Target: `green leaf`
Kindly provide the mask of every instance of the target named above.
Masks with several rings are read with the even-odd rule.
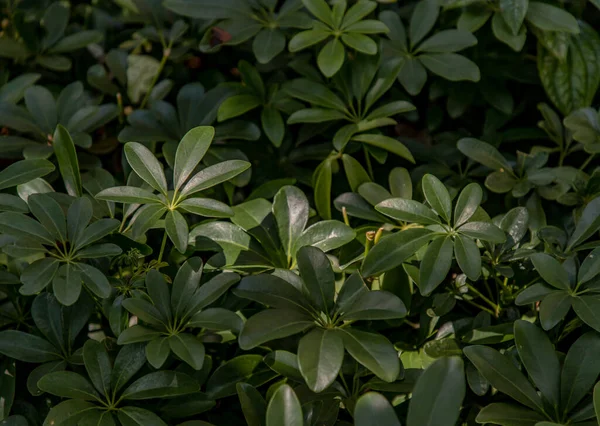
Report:
[[[510,29],[513,35],[518,35],[528,10],[529,4],[529,0],[500,0],[499,5],[501,10],[500,14],[503,19]]]
[[[586,257],[581,265],[579,269],[578,276],[578,283],[584,283],[589,281],[595,277],[600,273],[600,247],[595,249],[591,252]]]
[[[221,122],[241,115],[258,107],[263,103],[261,99],[254,94],[241,94],[239,95],[235,95],[227,99],[223,102],[221,104],[218,111],[218,121]]]
[[[69,306],[75,303],[79,298],[82,286],[82,279],[78,268],[73,264],[69,263],[67,264],[63,264],[59,269],[52,282],[54,294],[60,303],[66,306]]]
[[[51,282],[59,268],[60,264],[56,259],[50,258],[44,258],[36,261],[29,265],[22,273],[20,278],[22,283],[25,284],[19,290],[21,294],[28,295],[32,295],[38,293],[43,289]]]
[[[399,141],[393,138],[387,136],[374,134],[359,134],[352,137],[353,141],[361,142],[371,146],[383,149],[399,156],[415,164],[414,158],[406,146]]]
[[[367,0],[360,0],[350,7],[344,15],[342,22],[341,28],[345,28],[360,21],[376,9],[377,5],[375,2]]]
[[[448,223],[450,223],[452,211],[452,204],[449,193],[443,183],[436,177],[430,174],[426,174],[422,180],[422,184],[423,192],[427,201],[434,211]]]
[[[263,356],[250,354],[238,356],[225,362],[217,368],[209,379],[206,385],[206,391],[209,396],[214,399],[218,399],[236,394],[236,387],[237,383],[244,382],[257,387],[269,381],[278,375],[263,362]]]
[[[600,419],[600,384],[597,383],[594,387],[593,391],[593,395],[594,411],[598,419],[599,417]]]
[[[540,305],[539,314],[541,324],[544,330],[550,330],[564,318],[571,308],[572,298],[569,293],[562,291],[552,291],[551,293],[544,297]]]
[[[49,49],[49,53],[65,53],[84,48],[91,44],[98,43],[103,39],[102,32],[94,30],[88,30],[84,31],[80,31],[65,37],[58,41],[53,47]]]
[[[162,274],[153,269],[146,273],[145,282],[147,292],[154,305],[160,312],[163,318],[169,319],[172,318],[172,314],[169,301],[170,295],[169,287],[166,282]]]
[[[91,401],[98,400],[99,396],[91,384],[83,377],[76,373],[68,371],[60,371],[47,374],[38,381],[38,387],[44,391],[60,397],[86,400]]]
[[[171,397],[183,395],[195,392],[200,389],[198,383],[192,378],[184,374],[178,373],[171,371],[158,371],[144,376],[132,383],[122,394],[121,398],[125,400],[140,400]]]
[[[560,393],[561,406],[565,412],[570,412],[584,397],[589,391],[595,383],[600,372],[600,363],[596,355],[600,347],[600,338],[596,332],[588,332],[583,335],[572,344],[563,363],[560,381],[561,386]]]
[[[458,264],[461,270],[466,274],[468,278],[474,281],[478,279],[481,273],[481,256],[476,243],[471,239],[463,235],[459,234],[454,241],[454,253]]]
[[[353,229],[341,222],[334,220],[323,220],[312,225],[305,230],[298,239],[295,246],[296,249],[305,246],[312,246],[326,252],[342,246],[354,240],[356,234]]]
[[[548,96],[565,116],[578,109],[590,106],[593,101],[592,93],[596,93],[600,81],[594,61],[590,62],[586,59],[592,57],[598,58],[597,47],[600,42],[597,32],[582,20],[579,24],[581,31],[577,37],[570,37],[570,42],[568,46],[568,60],[561,60],[539,43],[537,56],[538,70],[541,82]]]
[[[545,31],[561,31],[576,34],[580,33],[578,23],[574,16],[564,10],[546,3],[534,1],[531,1],[527,10],[526,19],[532,24]]]
[[[405,230],[383,238],[370,250],[363,263],[362,272],[364,277],[375,276],[392,269],[402,264],[403,262],[431,240],[436,235],[433,231],[423,228],[414,228]]]
[[[332,170],[332,164],[334,160],[332,158],[328,157],[318,166],[313,175],[314,200],[317,211],[322,219],[328,220],[331,219],[331,202]]]
[[[131,167],[139,177],[151,186],[151,187],[165,195],[167,194],[167,184],[162,164],[158,161],[152,152],[142,144],[135,142],[128,142],[123,149],[128,162]]]
[[[98,406],[89,402],[78,399],[72,399],[60,403],[52,408],[46,417],[44,422],[44,426],[65,426],[74,425],[87,413],[93,412],[98,409]]]
[[[236,387],[238,396],[244,417],[248,426],[263,426],[266,414],[266,410],[267,406],[266,402],[260,393],[255,387],[246,383],[237,383]]]
[[[368,174],[361,164],[351,156],[347,154],[342,154],[342,160],[347,179],[352,191],[356,192],[359,186],[366,182],[372,182]]]
[[[597,213],[600,208],[600,197],[598,197],[587,204],[582,213],[575,229],[569,240],[567,247],[567,252],[582,243],[596,233],[600,228],[600,217]]]
[[[113,392],[117,392],[143,367],[146,362],[144,344],[129,344],[122,347],[116,357],[111,375],[111,387]]]
[[[94,222],[89,226],[85,228],[79,239],[75,242],[75,246],[77,250],[96,242],[115,231],[119,226],[119,221],[115,219],[101,219]]]
[[[181,213],[175,210],[170,210],[167,214],[165,220],[165,227],[167,234],[179,252],[184,253],[187,248],[189,233],[187,222]]]
[[[434,0],[426,0],[417,4],[411,17],[409,29],[409,36],[411,48],[413,48],[430,32],[438,18],[439,12],[439,4]]]
[[[317,393],[322,391],[329,387],[335,380],[342,365],[344,354],[344,346],[340,335],[332,330],[325,330],[316,328],[300,339],[298,350],[298,363],[302,376],[311,390]]]
[[[74,144],[70,134],[66,128],[59,124],[54,133],[52,145],[58,161],[58,165],[68,194],[77,197],[82,197],[82,186],[78,160]]]
[[[335,25],[334,24],[331,9],[324,0],[303,0],[302,2],[307,9],[319,20],[331,26]]]
[[[488,222],[469,222],[458,228],[458,232],[472,238],[497,243],[501,243],[506,241],[505,233],[498,227]]]
[[[103,343],[90,339],[84,344],[83,351],[83,357],[86,370],[90,379],[100,394],[108,397],[110,394],[111,386],[110,381],[112,370],[111,361]]]
[[[408,413],[407,426],[454,426],[457,422],[466,389],[463,360],[458,357],[444,357],[431,364],[418,379],[413,391]]]
[[[317,58],[317,63],[322,73],[327,77],[331,77],[339,71],[345,59],[346,53],[343,45],[336,37],[327,43],[320,51]]]
[[[595,330],[600,332],[600,317],[599,313],[600,305],[600,296],[581,296],[572,298],[572,304],[575,311],[579,318]]]
[[[458,198],[454,212],[454,228],[458,227],[467,222],[475,213],[482,201],[483,193],[480,186],[476,183],[471,183],[462,190]]]
[[[285,125],[281,113],[275,108],[271,106],[265,106],[261,113],[261,122],[263,130],[275,147],[281,147],[285,133]]]
[[[269,309],[260,312],[247,320],[239,336],[239,344],[242,349],[249,350],[272,340],[280,339],[303,331],[315,325],[313,319],[307,314],[291,310],[277,309]]]
[[[60,206],[53,198],[46,194],[32,194],[27,201],[30,209],[33,214],[49,233],[58,241],[66,242],[67,236],[66,218]]]
[[[508,426],[530,426],[546,419],[546,417],[534,411],[518,405],[503,403],[492,403],[481,410],[477,416],[476,421],[481,424],[485,424],[487,423]]]
[[[448,30],[443,30],[438,32],[424,41],[416,50],[431,53],[450,53],[459,51],[473,46],[477,44],[477,39],[470,32],[457,29],[452,29]]]
[[[312,30],[303,31],[296,34],[292,37],[289,43],[288,47],[290,52],[297,52],[320,42],[328,38],[331,34],[330,32],[319,29],[310,29]]]
[[[160,337],[160,338],[152,340],[148,344],[145,349],[147,358],[149,363],[156,369],[160,369],[168,357],[171,351],[169,343],[169,338],[165,337]],[[130,330],[134,327],[127,329]]]
[[[0,190],[27,183],[37,178],[47,175],[55,169],[54,165],[45,159],[31,159],[18,161],[4,168],[0,173]]]
[[[294,254],[294,250],[297,241],[303,232],[308,220],[309,212],[309,206],[307,198],[301,190],[292,186],[285,186],[278,191],[274,198],[272,209],[274,215],[277,223],[279,239],[289,262]]]
[[[78,271],[87,288],[97,296],[103,299],[107,298],[111,295],[112,288],[106,276],[98,269],[92,266],[82,263],[77,264]]]
[[[177,207],[190,213],[197,215],[206,217],[227,218],[234,216],[234,210],[226,204],[219,201],[207,198],[190,198],[179,203]]]
[[[379,334],[360,331],[349,328],[341,329],[334,330],[341,335],[346,349],[354,359],[368,369],[378,377],[387,382],[394,382],[400,373],[400,364],[398,354],[394,347],[387,338]]]
[[[214,137],[214,128],[209,126],[199,126],[188,131],[181,140],[177,147],[175,158],[173,177],[174,187],[175,191],[179,190],[184,183],[189,178],[196,167],[200,162],[209,148]]]
[[[175,277],[171,290],[171,300],[170,300],[172,311],[182,318],[185,317],[188,312],[186,308],[189,306],[190,299],[196,291],[199,285],[203,270],[203,263],[201,257],[193,257],[186,260],[179,269]]]
[[[353,297],[352,303],[345,307],[338,305],[341,312],[341,317],[345,320],[382,320],[403,318],[407,313],[406,307],[401,299],[393,294],[383,290],[363,291],[358,290],[360,293]]]
[[[58,121],[56,102],[50,91],[44,87],[36,85],[28,88],[25,92],[25,96],[24,98],[26,107],[31,114],[33,118],[46,135],[52,134],[54,131]]]
[[[512,168],[508,162],[496,148],[485,142],[472,138],[463,138],[458,141],[457,148],[466,156],[486,166],[495,170],[504,170],[512,172]]]
[[[354,410],[354,418],[356,426],[368,426],[374,424],[379,424],[389,426],[401,426],[401,425],[392,406],[384,396],[375,392],[367,392],[358,398]]]
[[[337,95],[324,85],[305,78],[299,78],[291,81],[283,86],[284,91],[291,96],[307,102],[311,104],[329,109],[333,109],[342,112],[346,111],[346,105]]]
[[[291,114],[287,121],[287,124],[306,123],[320,123],[330,121],[344,120],[346,117],[343,112],[335,110],[316,108],[311,108],[309,109],[301,109]]]
[[[559,262],[547,254],[543,253],[536,253],[530,256],[530,258],[535,268],[542,278],[549,284],[558,289],[565,290],[570,290],[569,278],[567,272]]]
[[[204,360],[205,351],[204,346],[201,341],[191,334],[181,333],[169,337],[169,345],[172,351],[180,358],[195,370],[201,370]]]
[[[96,199],[110,201],[133,204],[145,204],[149,203],[153,204],[162,202],[158,196],[144,189],[132,186],[120,186],[116,187],[108,188],[97,193],[95,197]]]
[[[236,334],[239,334],[242,328],[243,323],[241,318],[235,313],[226,309],[220,308],[208,308],[192,316],[188,324],[191,327],[205,328],[209,330],[224,331],[230,330]]]
[[[522,404],[535,410],[544,411],[544,406],[540,397],[524,375],[515,367],[511,360],[494,349],[489,347],[474,345],[463,349],[464,353],[477,369],[495,388],[511,397]]]
[[[410,95],[415,96],[419,94],[426,83],[427,77],[427,71],[421,62],[416,58],[403,58],[403,65],[397,78],[404,88]]]
[[[187,197],[194,193],[199,192],[225,182],[246,171],[251,165],[247,161],[239,160],[228,160],[215,164],[205,168],[193,176],[181,190],[181,197]]]
[[[263,28],[256,36],[253,41],[253,51],[259,63],[264,64],[268,63],[285,49],[286,39],[284,34],[280,29]]]
[[[452,263],[453,247],[453,240],[449,237],[439,237],[432,241],[429,245],[422,259],[420,267],[419,284],[420,291],[423,296],[428,296],[441,284],[446,277],[450,269]]]
[[[296,256],[299,271],[305,286],[308,290],[312,301],[319,310],[329,313],[333,307],[335,294],[335,277],[329,259],[322,250],[310,246],[306,246],[299,249]]]
[[[275,350],[266,355],[263,360],[271,369],[280,375],[289,378],[302,380],[302,375],[298,366],[298,358],[296,354],[283,350]]]
[[[544,332],[528,321],[518,320],[514,323],[514,336],[519,355],[530,377],[547,400],[554,406],[558,406],[560,401],[560,366],[558,358],[552,344]]]
[[[352,48],[359,52],[369,55],[373,55],[377,53],[377,44],[369,37],[365,35],[358,33],[344,33],[341,37],[342,42],[347,46]]]
[[[380,203],[375,206],[375,209],[380,212],[397,220],[408,222],[412,222],[427,225],[432,225],[441,223],[438,216],[429,208],[423,204],[416,201],[400,198],[391,198]]]
[[[266,412],[266,426],[302,426],[304,423],[301,404],[293,390],[289,385],[284,384],[276,390],[268,404]],[[313,2],[318,0],[304,0],[306,4],[309,1]]]
[[[121,331],[118,338],[118,344],[125,345],[135,343],[146,342],[151,341],[160,337],[162,333],[152,328],[153,329],[137,324],[136,324]]]
[[[123,426],[166,426],[166,423],[153,412],[141,408],[130,406],[120,408],[117,412],[117,415],[119,420]]]
[[[7,356],[21,361],[33,363],[43,363],[57,360],[62,358],[60,351],[47,341],[39,337],[16,330],[5,330],[0,333],[0,353]]]
[[[469,81],[478,82],[480,79],[480,72],[478,66],[473,62],[464,56],[454,53],[434,53],[430,54],[423,54],[418,57],[419,61],[430,71],[450,81]]]

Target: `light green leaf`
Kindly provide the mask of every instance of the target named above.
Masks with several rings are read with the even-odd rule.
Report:
[[[209,148],[214,137],[214,128],[209,126],[200,126],[192,129],[187,132],[178,144],[175,159],[173,177],[175,192],[185,183],[204,156]]]
[[[276,390],[268,404],[266,412],[266,426],[302,426],[304,423],[301,404],[293,390],[289,385],[284,384]],[[314,2],[318,0],[305,0],[305,4],[309,1]]]
[[[124,152],[129,164],[139,177],[151,186],[151,187],[165,195],[167,194],[167,184],[162,164],[158,161],[152,152],[142,144],[135,142],[129,142],[125,145]]]

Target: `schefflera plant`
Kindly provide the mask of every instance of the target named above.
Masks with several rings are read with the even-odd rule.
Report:
[[[421,225],[421,227],[410,228],[382,238],[369,252],[363,264],[362,272],[364,276],[375,276],[400,265],[424,246],[429,243],[420,264],[419,275],[419,287],[422,295],[428,295],[443,282],[451,267],[454,255],[460,268],[470,280],[477,280],[481,274],[481,255],[477,244],[477,240],[493,243],[503,243],[506,239],[504,231],[489,221],[476,219],[487,218],[487,214],[478,213],[483,195],[481,187],[475,183],[468,184],[461,192],[454,206],[454,215],[452,215],[452,201],[449,193],[442,182],[433,175],[427,174],[422,178],[422,187],[425,198],[430,207],[417,201],[403,198],[391,198],[376,205],[376,210],[397,220]]]
[[[40,379],[38,385],[43,391],[67,399],[51,409],[45,421],[44,425],[143,425],[166,426],[165,422],[152,411],[136,406],[140,401],[173,397],[189,394],[198,391],[199,385],[195,379],[180,372],[162,370],[144,374],[128,385],[144,367],[146,362],[142,345],[131,345],[122,347],[113,362],[102,341],[88,340],[83,347],[83,357],[87,377],[75,372],[65,371],[51,372]]]
[[[3,247],[3,252],[15,258],[20,258],[32,255],[42,256],[27,266],[21,273],[20,280],[24,284],[19,290],[22,295],[34,295],[45,289],[51,282],[54,294],[60,303],[67,306],[74,304],[80,297],[83,282],[92,293],[101,298],[109,297],[112,288],[103,272],[94,266],[84,263],[89,259],[96,259],[117,256],[123,251],[116,244],[99,242],[101,239],[115,231],[120,223],[114,219],[100,219],[90,223],[93,213],[91,201],[86,198],[77,198],[72,201],[67,211],[66,218],[61,206],[50,194],[31,194],[27,199],[28,207],[35,219],[23,213],[11,212],[0,213],[0,232],[15,239]]]
[[[239,160],[229,160],[212,165],[194,173],[210,146],[216,132],[212,126],[200,126],[190,130],[182,139],[177,148],[173,170],[173,190],[169,189],[162,164],[148,148],[138,142],[128,142],[123,149],[130,167],[151,189],[133,186],[120,186],[106,189],[95,195],[97,199],[134,205],[124,212],[124,221],[132,209],[138,209],[133,215],[129,224],[137,222],[138,234],[145,232],[164,217],[165,221],[165,243],[167,235],[178,251],[182,253],[187,250],[189,230],[188,224],[182,212],[208,217],[230,217],[234,214],[231,208],[224,203],[213,199],[202,197],[198,193],[235,177],[249,168],[250,162]],[[162,258],[163,244],[159,258]]]
[[[221,331],[230,330],[239,333],[242,326],[242,319],[234,312],[218,307],[205,308],[213,303],[240,279],[239,275],[229,272],[220,273],[204,284],[200,285],[203,269],[203,264],[201,258],[195,257],[187,260],[181,267],[176,275],[172,286],[167,285],[163,275],[156,270],[151,270],[146,274],[145,281],[147,294],[140,293],[139,297],[129,298],[123,301],[123,306],[139,319],[139,323],[126,329],[119,335],[118,344],[128,344],[147,343],[145,347],[146,356],[150,364],[157,369],[161,368],[171,352],[196,370],[200,370],[204,364],[205,350],[203,343],[191,329],[205,329]]]
[[[584,334],[573,343],[562,362],[547,335],[535,325],[523,320],[517,320],[514,324],[514,334],[516,351],[525,371],[520,371],[510,357],[488,346],[475,345],[464,348],[464,353],[486,380],[500,392],[509,396],[517,403],[497,402],[485,406],[479,413],[476,420],[479,424],[548,426],[555,425],[596,425],[593,400],[589,392],[594,385],[600,373],[600,365],[597,354],[600,349],[600,335],[593,331]]]
[[[299,341],[298,352],[298,364],[300,371],[308,386],[313,392],[321,392],[332,384],[340,372],[346,351],[358,362],[386,382],[394,382],[400,371],[400,363],[397,351],[387,338],[380,334],[351,327],[355,321],[398,319],[406,316],[407,310],[402,300],[393,294],[385,291],[370,291],[358,273],[353,275],[345,281],[336,298],[334,273],[327,255],[317,248],[308,246],[300,248],[297,258],[300,275],[286,274],[287,281],[274,275],[262,274],[243,278],[238,287],[233,290],[234,294],[269,306],[269,308],[254,315],[247,320],[239,337],[239,344],[242,349],[249,350],[273,340],[305,332]]]
[[[590,252],[578,269],[575,257],[570,257],[562,263],[546,253],[535,253],[529,257],[544,283],[537,283],[523,290],[516,298],[516,305],[521,306],[540,301],[539,314],[541,325],[544,330],[550,330],[566,317],[572,307],[579,318],[595,330],[600,331],[600,320],[597,315],[600,305],[600,299],[598,295],[600,291],[600,247]]]

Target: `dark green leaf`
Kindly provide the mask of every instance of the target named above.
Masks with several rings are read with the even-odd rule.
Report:
[[[316,328],[301,339],[298,348],[298,364],[303,377],[311,390],[318,393],[329,387],[335,380],[342,365],[344,354],[344,347],[343,342],[339,334],[331,330],[325,330]]]
[[[54,133],[52,145],[58,161],[59,169],[68,193],[73,196],[82,197],[82,186],[78,160],[74,144],[70,134],[66,128],[59,124]]]

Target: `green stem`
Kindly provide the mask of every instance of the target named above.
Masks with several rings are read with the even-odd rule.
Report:
[[[167,233],[165,229],[162,242],[161,247],[158,258],[158,262],[159,264],[162,260],[166,244],[167,238]]]
[[[374,180],[374,175],[372,166],[369,154],[367,148],[363,144],[363,148],[367,166],[368,171],[370,179],[373,180]]]
[[[591,154],[587,159],[582,165],[580,168],[580,170],[584,170],[594,158],[596,154]]]
[[[148,101],[152,91],[160,76],[169,57],[171,53],[171,45],[169,44],[163,51],[163,55],[157,71],[153,78],[153,79],[145,95],[141,104],[140,105],[140,109],[144,109]]]
[[[493,308],[495,312],[494,314],[496,317],[498,312],[499,314],[500,308],[496,303],[495,303],[489,299],[470,284],[467,283],[467,286],[471,292],[472,292]]]

